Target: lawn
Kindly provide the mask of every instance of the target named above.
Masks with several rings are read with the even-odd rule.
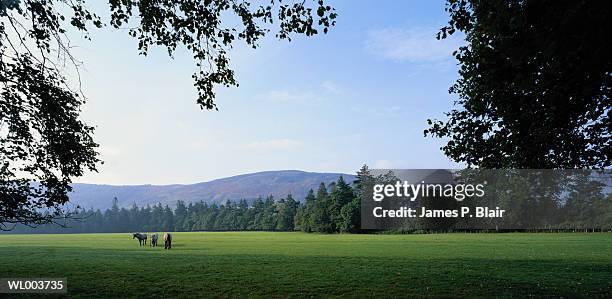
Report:
[[[35,235],[0,235],[0,277],[68,277],[68,294],[79,297],[102,296],[108,297],[151,296],[170,297],[237,296],[277,297],[296,296],[520,296],[612,297],[612,233],[527,234],[523,233],[491,234],[370,235],[329,235],[294,233],[242,232],[197,233],[174,233],[173,249],[142,247],[127,234]]]

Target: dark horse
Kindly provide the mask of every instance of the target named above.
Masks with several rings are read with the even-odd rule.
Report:
[[[141,247],[143,244],[146,245],[147,239],[147,235],[143,233],[134,233],[133,235],[133,239],[136,238],[139,240],[139,243]]]
[[[150,240],[151,247],[156,247],[158,243],[158,235],[157,233],[153,233],[151,236],[151,242]]]
[[[173,236],[169,233],[164,233],[163,240],[164,238],[164,248],[167,249],[171,249],[172,237]]]

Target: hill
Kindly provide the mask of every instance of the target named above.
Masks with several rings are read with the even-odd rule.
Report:
[[[316,190],[322,181],[327,184],[337,180],[342,175],[347,182],[351,182],[355,179],[354,175],[338,173],[320,173],[291,170],[283,170],[281,171],[269,171],[246,174],[219,179],[207,182],[192,184],[154,185],[104,185],[79,183],[73,184],[73,191],[70,195],[71,202],[86,208],[106,209],[111,206],[113,197],[117,197],[120,207],[129,207],[134,203],[140,206],[160,203],[172,206],[180,199],[187,203],[200,201],[221,203],[227,200],[252,199],[262,196],[272,195],[276,198],[283,197],[290,193],[298,200],[302,200],[310,188]]]

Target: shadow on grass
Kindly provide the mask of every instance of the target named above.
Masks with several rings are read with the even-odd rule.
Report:
[[[128,297],[140,295],[133,285],[147,286],[151,293],[161,296],[349,296],[529,296],[578,297],[610,297],[612,293],[612,265],[606,260],[599,261],[547,259],[529,259],[452,258],[425,259],[411,256],[392,258],[381,256],[360,257],[340,256],[300,256],[277,254],[208,254],[206,248],[192,249],[182,244],[168,251],[162,248],[150,250],[92,249],[66,246],[62,247],[43,247],[13,246],[0,248],[1,277],[68,277],[70,294],[82,296]]]

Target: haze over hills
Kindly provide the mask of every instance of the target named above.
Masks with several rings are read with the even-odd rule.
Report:
[[[200,201],[222,203],[228,200],[251,199],[272,195],[276,198],[284,197],[290,193],[297,200],[302,200],[310,189],[316,190],[321,182],[328,184],[337,180],[341,175],[349,183],[355,179],[354,175],[338,173],[320,173],[291,170],[283,170],[281,171],[269,171],[246,174],[219,179],[207,182],[192,184],[154,185],[104,185],[77,183],[73,184],[73,191],[70,195],[71,202],[85,208],[91,208],[104,210],[111,207],[113,198],[117,198],[120,207],[128,207],[135,203],[139,206],[158,204],[174,206],[179,199],[187,203]]]

